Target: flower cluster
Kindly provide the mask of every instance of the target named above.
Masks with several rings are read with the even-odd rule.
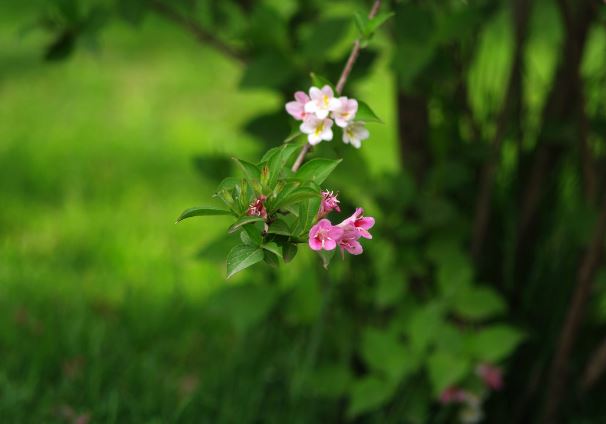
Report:
[[[464,406],[460,414],[460,419],[463,424],[475,424],[482,420],[483,416],[482,405],[482,398],[476,394],[456,386],[452,386],[443,391],[440,397],[440,401],[443,405],[454,404],[460,404]],[[481,379],[487,389],[497,391],[503,388],[503,378],[501,369],[487,363],[481,363],[476,367],[475,372],[477,376]]]
[[[342,251],[346,251],[354,255],[358,255],[363,252],[363,248],[358,239],[363,238],[371,239],[372,237],[368,230],[374,226],[375,221],[373,217],[363,217],[363,208],[357,208],[353,215],[336,225],[333,225],[330,220],[323,217],[333,210],[340,212],[339,202],[333,192],[325,191],[321,193],[323,197],[318,216],[319,221],[312,227],[309,233],[309,245],[311,249],[316,251],[325,250],[329,251],[335,249],[338,245]]]
[[[322,140],[329,141],[333,139],[333,123],[343,129],[343,142],[352,145],[356,148],[361,148],[361,142],[369,137],[369,132],[361,121],[354,121],[358,108],[358,101],[344,96],[336,98],[332,89],[328,84],[321,88],[311,87],[309,91],[309,95],[302,91],[294,93],[294,101],[288,102],[285,106],[287,112],[296,119],[302,122],[300,126],[301,132],[308,135],[308,140],[311,145],[319,144]]]

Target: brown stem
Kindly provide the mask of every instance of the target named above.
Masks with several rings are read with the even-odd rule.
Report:
[[[471,249],[472,257],[477,261],[480,254],[487,231],[489,220],[490,205],[494,184],[494,176],[498,167],[502,146],[505,136],[511,112],[515,104],[515,97],[520,94],[523,62],[524,45],[527,33],[531,6],[531,1],[517,0],[514,4],[514,23],[516,30],[516,43],[506,92],[502,107],[497,120],[496,130],[491,145],[491,153],[482,170],[480,182],[480,187],[476,201],[474,222],[472,236]]]
[[[335,88],[336,94],[340,95],[344,87],[362,48],[361,45],[360,39],[357,39],[354,43],[352,50],[349,56]],[[303,147],[291,169],[293,172],[297,172],[304,160],[306,155],[312,146],[306,143]],[[379,10],[381,5],[381,0],[375,0],[371,9],[368,15],[369,20],[375,17]]]
[[[240,62],[245,62],[246,59],[244,55],[218,38],[201,26],[196,22],[188,17],[181,14],[175,9],[161,1],[157,0],[153,0],[149,4],[152,10],[177,24],[193,35],[199,42],[209,45],[227,56]]]
[[[589,391],[600,378],[606,370],[606,340],[605,338],[591,356],[585,369],[584,375],[582,379],[581,386],[584,391]]]
[[[578,270],[576,286],[561,333],[555,356],[552,363],[543,419],[543,423],[550,424],[557,422],[558,407],[565,391],[567,368],[570,355],[583,319],[584,314],[591,290],[594,275],[601,261],[606,233],[606,196],[605,196],[592,241]]]

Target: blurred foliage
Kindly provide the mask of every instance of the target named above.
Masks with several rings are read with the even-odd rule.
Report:
[[[487,423],[539,422],[550,383],[550,369],[584,255],[594,234],[605,178],[606,18],[602,2],[535,0],[531,2],[438,0],[385,2],[384,13],[395,13],[373,37],[359,29],[369,6],[363,1],[192,0],[163,3],[151,0],[96,1],[56,0],[42,3],[26,28],[44,30],[49,40],[41,56],[49,60],[65,59],[82,45],[97,49],[104,29],[119,19],[140,28],[152,14],[165,18],[244,66],[239,88],[272,91],[285,102],[296,89],[307,88],[311,71],[336,81],[354,39],[362,34],[366,45],[344,92],[357,93],[382,61],[389,64],[388,78],[396,82],[390,101],[397,105],[394,115],[371,127],[371,139],[363,148],[385,153],[380,125],[399,127],[400,169],[371,171],[367,156],[335,143],[323,143],[310,155],[344,160],[324,184],[340,193],[343,203],[361,201],[378,222],[364,256],[333,261],[328,271],[301,247],[295,261],[278,270],[267,266],[211,293],[202,308],[177,297],[166,309],[134,303],[132,309],[110,311],[117,321],[72,323],[60,331],[68,345],[44,343],[51,351],[38,352],[34,343],[18,349],[32,354],[33,364],[7,353],[2,377],[3,415],[14,422],[24,416],[18,413],[38,399],[23,382],[22,369],[41,385],[56,378],[45,357],[72,352],[101,363],[81,397],[68,393],[93,410],[95,421],[318,422],[376,422],[437,423],[463,421],[461,407],[441,405],[438,401],[444,390],[457,385],[479,396]],[[566,422],[604,422],[606,415],[601,397],[606,385],[600,372],[590,386],[584,385],[601,343],[606,325],[606,296],[604,270],[598,275],[583,313],[584,321],[568,362],[568,392],[558,405]],[[253,111],[239,124],[265,149],[278,146],[290,132],[282,102],[273,110]],[[486,162],[495,161],[488,225],[477,257],[469,253],[477,223],[476,208]],[[229,157],[214,153],[193,159],[205,182],[219,182],[231,172]],[[505,389],[490,394],[475,371],[480,363],[491,363],[504,369]],[[221,237],[201,247],[200,257],[222,261],[222,254],[239,240]],[[149,348],[153,350],[113,380],[107,377]],[[50,408],[44,396],[33,409],[39,421]],[[526,37],[520,37],[520,7],[528,13]],[[9,325],[3,343],[10,347],[20,340]],[[178,399],[165,392],[177,383],[187,393]],[[182,353],[166,334],[189,340]],[[115,332],[114,350],[105,345],[104,333]],[[586,172],[588,162],[596,184],[591,195]],[[40,320],[53,320],[53,312],[39,308]],[[497,154],[492,150],[501,131],[503,135]],[[74,327],[90,328],[85,337]],[[508,90],[517,71],[520,81]],[[199,222],[200,231],[215,224]],[[166,387],[160,376],[169,375]]]

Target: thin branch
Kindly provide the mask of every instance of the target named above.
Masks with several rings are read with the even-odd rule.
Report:
[[[602,209],[595,229],[593,238],[589,247],[578,270],[576,286],[561,333],[556,353],[552,363],[543,419],[543,423],[548,424],[557,422],[558,408],[564,392],[566,384],[567,365],[582,322],[592,286],[594,276],[601,262],[606,234],[606,195],[603,201]]]
[[[229,57],[240,62],[246,62],[246,58],[243,54],[227,44],[193,20],[188,17],[181,14],[175,9],[161,1],[154,0],[149,3],[152,10],[178,25],[182,27],[196,38],[199,42],[210,46]]]
[[[530,0],[519,0],[514,3],[514,23],[516,31],[516,43],[506,92],[502,107],[497,120],[496,130],[491,145],[491,155],[485,163],[481,174],[480,187],[476,201],[474,223],[472,236],[471,249],[472,256],[477,260],[480,254],[488,226],[490,207],[494,183],[494,176],[496,172],[501,154],[501,149],[505,136],[509,120],[515,101],[515,96],[520,93],[524,46],[528,29],[528,22],[532,5]]]
[[[605,338],[591,356],[588,362],[582,379],[581,386],[584,391],[589,391],[606,371],[606,340]]]
[[[340,95],[344,87],[362,48],[360,40],[358,38],[354,43],[352,50],[349,56],[335,88],[336,94]],[[303,147],[291,169],[293,172],[297,172],[303,162],[306,155],[312,146],[307,142]],[[375,0],[371,9],[368,15],[369,20],[375,17],[379,10],[381,5],[381,0]]]

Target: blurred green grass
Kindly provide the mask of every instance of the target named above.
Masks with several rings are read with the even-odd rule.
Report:
[[[67,61],[55,64],[42,63],[41,48],[48,40],[39,32],[20,35],[26,4],[12,5],[0,13],[0,303],[4,318],[0,323],[0,415],[2,422],[50,422],[68,420],[70,414],[90,413],[97,422],[153,422],[178,421],[191,401],[202,374],[205,381],[230,380],[229,372],[214,367],[215,347],[234,344],[203,311],[208,294],[225,285],[223,265],[195,258],[198,249],[222,231],[221,221],[174,224],[175,218],[183,208],[206,202],[214,188],[195,171],[194,156],[211,153],[235,154],[255,159],[261,148],[239,129],[249,118],[277,107],[280,100],[268,92],[238,90],[241,68],[210,49],[203,48],[180,30],[152,17],[138,30],[117,23],[105,33],[98,54],[80,49]],[[376,125],[364,155],[376,174],[397,167],[393,126]],[[393,112],[388,95],[392,82],[388,80],[387,63],[382,61],[372,78],[358,89],[388,123]],[[222,399],[201,398],[198,407],[204,409],[206,401],[221,406]],[[250,397],[249,388],[242,386],[243,395]]]

